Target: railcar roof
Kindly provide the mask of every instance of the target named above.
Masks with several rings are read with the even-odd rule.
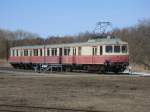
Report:
[[[15,48],[18,49],[22,49],[20,48],[26,49],[39,48],[43,48],[45,46],[43,45],[31,45],[33,46],[29,45],[31,46],[21,46],[11,47],[15,49]]]
[[[60,44],[46,45],[45,46],[47,48],[52,47],[50,48],[54,48],[59,47],[57,48],[63,47],[78,46],[88,46],[101,45],[105,45],[120,44],[128,44],[128,43],[123,41],[118,38],[104,38],[102,39],[91,39],[86,42],[71,43]],[[22,49],[21,48],[25,49],[36,48],[43,48],[44,46],[45,45],[34,45],[30,46],[24,46],[12,47],[15,48],[20,49],[18,48]]]

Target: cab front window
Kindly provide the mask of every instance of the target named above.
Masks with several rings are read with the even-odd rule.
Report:
[[[120,46],[114,46],[114,53],[120,53]]]

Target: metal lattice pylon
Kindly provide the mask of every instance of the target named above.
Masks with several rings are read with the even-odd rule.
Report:
[[[96,26],[94,30],[95,35],[96,34],[101,34],[99,35],[104,34],[105,34],[108,27],[111,27],[112,23],[111,25],[111,22],[98,22],[97,21]]]

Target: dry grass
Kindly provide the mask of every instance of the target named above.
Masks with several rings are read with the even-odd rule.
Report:
[[[150,81],[150,77],[143,77],[121,76],[110,76],[92,75],[83,76],[78,74],[76,77],[75,73],[73,76],[63,75],[57,75],[55,78],[55,74],[48,75],[43,77],[42,76],[38,77],[26,76],[22,74],[18,75],[10,75],[0,73],[0,104],[26,105],[33,106],[57,107],[67,108],[100,110],[118,112],[148,112],[150,109],[150,87],[149,89]]]

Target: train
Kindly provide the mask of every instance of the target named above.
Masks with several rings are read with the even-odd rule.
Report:
[[[97,38],[92,38],[85,42],[80,42],[64,44],[44,45],[40,45],[20,46],[10,48],[10,52],[9,61],[11,65],[15,68],[31,69],[42,70],[46,70],[48,71],[53,69],[55,70],[68,71],[70,72],[74,70],[80,70],[93,71],[105,73],[110,72],[119,73],[124,71],[128,67],[129,63],[129,52],[128,43],[120,39],[113,36],[105,36],[107,37]]]

